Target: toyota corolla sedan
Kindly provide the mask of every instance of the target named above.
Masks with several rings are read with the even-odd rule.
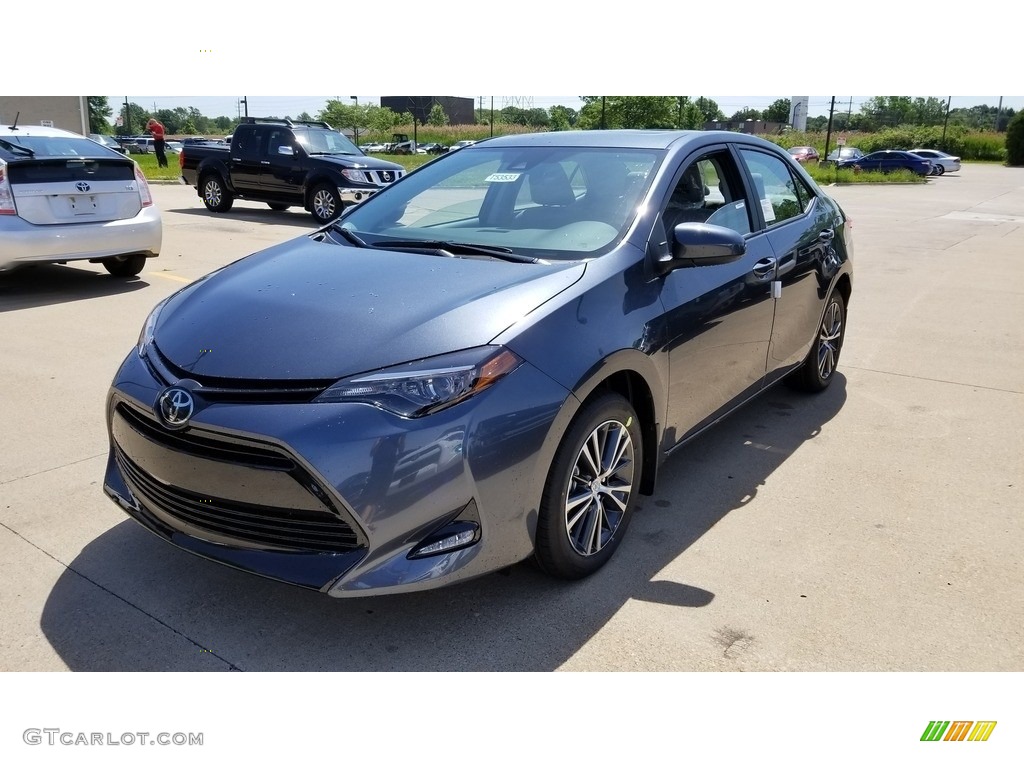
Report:
[[[594,573],[610,559],[627,533],[639,494],[652,494],[665,457],[762,391],[781,381],[815,393],[835,381],[852,287],[852,238],[847,216],[781,148],[755,137],[730,132],[592,131],[498,137],[439,157],[318,230],[241,259],[180,290],[155,308],[113,380],[107,404],[110,448],[104,486],[108,496],[150,531],[191,553],[237,568],[339,597],[423,590],[487,574],[532,557],[551,576],[574,580]]]

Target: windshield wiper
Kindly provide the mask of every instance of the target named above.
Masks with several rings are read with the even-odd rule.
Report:
[[[453,256],[458,254],[479,255],[519,263],[539,263],[539,259],[515,253],[508,248],[438,240],[400,240],[396,241],[380,241],[373,243],[374,247],[384,248],[434,250],[446,255]]]
[[[12,151],[21,152],[30,157],[35,157],[35,152],[31,149],[19,144],[0,139],[0,144]]]
[[[331,230],[337,232],[349,242],[357,247],[366,248],[374,247],[369,244],[353,232],[346,228],[335,223],[331,225]]]

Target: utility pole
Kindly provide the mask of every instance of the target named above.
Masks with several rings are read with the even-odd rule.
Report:
[[[494,98],[495,97],[491,96],[490,101],[490,136],[493,137],[494,133]]]
[[[244,117],[248,117],[248,110],[247,97],[242,96],[240,102],[244,109]]]
[[[827,130],[825,152],[825,156],[827,159],[830,149],[830,142],[833,123],[833,116],[835,104],[835,96],[831,97],[831,102]],[[837,158],[837,167],[840,158]]]
[[[947,107],[944,122],[941,143],[942,150],[945,151],[946,147],[946,132],[950,110],[951,104],[951,96],[947,96]]]
[[[995,124],[995,131],[999,133],[999,124],[1000,120],[1001,108],[1003,98],[1004,97],[1000,96],[999,103],[997,109]]]
[[[125,135],[130,136],[131,134],[130,110],[129,103],[127,95],[124,102],[125,110],[124,124],[125,128]]]
[[[602,130],[606,129],[606,97],[602,95],[601,128]]]

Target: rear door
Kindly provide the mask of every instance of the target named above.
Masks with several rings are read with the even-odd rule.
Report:
[[[231,185],[240,192],[258,192],[260,185],[260,178],[262,170],[260,162],[264,159],[265,131],[259,131],[255,124],[239,125],[234,134],[230,150],[231,164],[230,169]]]
[[[775,309],[770,348],[766,363],[768,373],[800,363],[809,352],[818,325],[830,279],[836,264],[832,247],[838,215],[830,201],[814,191],[791,162],[775,152],[753,147],[738,147],[741,164],[757,194],[755,206],[764,222],[766,236],[776,262]]]

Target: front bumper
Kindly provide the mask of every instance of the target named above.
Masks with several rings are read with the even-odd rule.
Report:
[[[159,210],[154,206],[147,206],[131,219],[102,222],[73,224],[34,225],[17,216],[0,216],[0,270],[30,263],[62,262],[76,260],[99,260],[104,258],[137,254],[154,257],[159,254],[162,242],[162,225]]]
[[[189,552],[256,574],[339,596],[373,595],[427,589],[486,574],[521,561],[532,553],[537,510],[569,392],[527,363],[478,396],[428,417],[406,420],[365,404],[232,401],[221,394],[207,398],[203,387],[188,381],[198,406],[187,430],[172,432],[161,424],[153,408],[169,381],[133,350],[116,376],[106,405],[111,444],[103,490],[126,512],[151,531]],[[426,557],[408,557],[424,539],[455,520],[476,523],[480,538],[468,547]]]

